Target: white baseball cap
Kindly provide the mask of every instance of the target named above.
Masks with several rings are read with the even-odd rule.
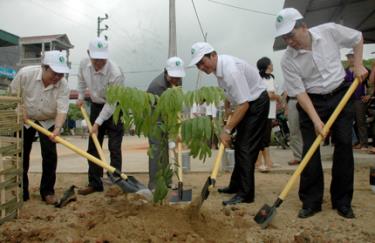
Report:
[[[193,66],[197,64],[203,57],[204,55],[212,52],[215,51],[214,49],[209,43],[205,42],[198,42],[194,44],[193,43],[191,50],[192,59],[189,65],[189,66]]]
[[[89,48],[90,58],[95,59],[108,59],[109,55],[108,46],[108,42],[105,40],[101,38],[97,37],[89,43]]]
[[[286,8],[281,10],[278,14],[276,18],[275,26],[276,28],[276,32],[275,37],[278,37],[288,33],[292,31],[296,23],[296,20],[301,19],[303,19],[303,17],[299,11],[294,8]]]
[[[167,72],[170,77],[176,77],[180,78],[185,77],[184,63],[182,59],[178,57],[170,57],[166,62],[166,68]]]
[[[69,73],[70,71],[69,67],[67,65],[67,58],[65,53],[57,50],[52,50],[54,51],[45,51],[44,54],[42,62],[42,64],[47,65],[55,72],[58,73]]]

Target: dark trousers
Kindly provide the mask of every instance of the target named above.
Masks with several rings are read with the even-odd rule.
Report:
[[[161,131],[160,124],[158,124],[158,125],[154,128],[158,130],[154,132],[158,135],[151,135],[148,140],[149,142],[150,149],[149,153],[149,181],[148,186],[150,190],[155,189],[156,185],[157,178],[156,177],[157,173],[160,169],[161,168],[166,168],[166,167],[169,163],[169,155],[168,138],[168,134]],[[162,141],[163,139],[164,143],[163,145]]]
[[[248,200],[254,200],[254,192],[255,186],[254,173],[254,169],[258,154],[261,148],[264,137],[264,131],[268,122],[269,102],[269,98],[267,93],[265,90],[256,101],[249,102],[249,108],[245,115],[236,128],[236,132],[237,132],[234,145],[235,153],[235,164],[229,186],[232,189],[237,191],[237,194]]]
[[[356,126],[358,131],[358,135],[360,143],[361,146],[368,147],[368,131],[366,120],[366,118],[367,104],[365,103],[361,100],[354,100],[354,107]]]
[[[45,200],[45,197],[49,195],[54,195],[54,187],[56,179],[57,158],[56,143],[52,142],[46,135],[39,133],[39,138],[41,147],[42,161],[42,176],[40,184],[40,194],[43,200]],[[23,198],[26,202],[29,198],[29,194],[28,185],[29,187],[28,173],[30,161],[30,154],[36,131],[35,129],[31,127],[27,129],[24,126],[23,131],[24,142],[23,147]],[[47,130],[53,131],[54,127],[53,125],[52,127]]]
[[[116,126],[113,120],[112,116],[107,120],[103,122],[103,124],[99,128],[97,136],[100,144],[102,146],[104,138],[106,131],[108,135],[108,146],[110,153],[110,165],[121,171],[122,165],[122,159],[121,146],[122,140],[124,133],[122,121],[118,121]],[[103,191],[103,184],[101,178],[103,175],[103,168],[88,160],[89,168],[88,175],[89,185],[98,191]],[[99,104],[91,103],[90,114],[90,121],[93,125],[99,115],[104,105],[105,104]],[[93,141],[90,136],[88,150],[87,152],[96,157],[99,158],[97,150]]]
[[[354,167],[354,162],[352,148],[352,123],[354,118],[353,101],[350,100],[338,117],[331,129],[332,138],[335,142],[332,170],[332,178],[330,190],[332,206],[335,207],[346,206],[350,206],[353,193]],[[324,180],[319,147],[305,168],[301,175],[299,194],[300,199],[303,204],[303,208],[311,208],[315,209],[320,208],[323,200]],[[344,85],[340,90],[328,95],[321,95],[309,94],[311,100],[319,116],[324,123],[328,120],[349,87]],[[303,157],[316,139],[316,137],[313,124],[305,111],[297,104],[299,113],[300,127],[303,139]]]

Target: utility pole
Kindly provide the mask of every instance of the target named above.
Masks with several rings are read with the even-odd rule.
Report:
[[[105,31],[109,29],[108,25],[105,25],[105,28],[101,28],[100,26],[102,21],[107,19],[109,18],[108,14],[105,14],[105,17],[102,17],[98,16],[97,19],[97,37],[100,37],[101,33],[101,32]],[[105,37],[106,41],[108,38],[108,37],[106,34]]]
[[[177,56],[176,35],[176,23],[175,4],[175,0],[169,0],[169,48],[168,57]]]

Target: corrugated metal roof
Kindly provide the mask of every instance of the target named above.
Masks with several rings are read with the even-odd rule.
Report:
[[[18,45],[19,37],[15,35],[1,29],[0,30],[0,47],[13,46],[14,46]]]

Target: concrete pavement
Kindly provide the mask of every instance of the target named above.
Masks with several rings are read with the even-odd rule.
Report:
[[[139,138],[135,136],[124,136],[122,147],[123,163],[122,171],[133,173],[144,173],[148,172],[148,158],[147,154],[148,144],[147,139],[143,137]],[[88,167],[86,159],[74,153],[74,152],[60,144],[58,144],[58,164],[57,173],[87,173]],[[293,171],[297,166],[290,166],[286,163],[292,159],[292,153],[289,149],[285,150],[275,147],[271,147],[271,157],[274,163],[281,165],[272,169],[275,172]],[[191,172],[210,172],[218,150],[213,150],[212,156],[204,162],[197,159],[190,159],[191,168]],[[39,142],[34,142],[31,153],[30,172],[41,172],[41,159],[40,146]],[[333,147],[329,146],[321,146],[321,151],[323,163],[323,167],[330,170],[332,157]],[[354,155],[356,164],[371,163],[375,163],[375,156],[361,151],[355,151]],[[84,138],[78,136],[64,136],[63,138],[85,151],[87,150],[88,137]],[[109,162],[109,156],[107,138],[104,141],[104,151],[107,159]]]

